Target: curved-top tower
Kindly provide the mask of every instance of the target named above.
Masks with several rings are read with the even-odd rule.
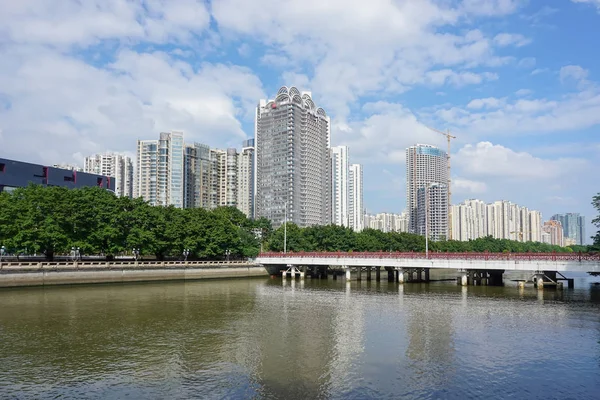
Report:
[[[300,226],[325,225],[331,222],[331,169],[329,148],[330,144],[330,119],[322,108],[317,107],[313,101],[309,92],[301,92],[295,87],[280,87],[274,100],[260,100],[256,111],[255,130],[256,162],[256,188],[255,217],[268,217],[276,228],[284,222],[287,208],[287,220]]]

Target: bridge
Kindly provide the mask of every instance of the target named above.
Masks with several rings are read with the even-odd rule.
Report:
[[[258,255],[256,262],[264,266],[272,273],[282,272],[284,277],[289,274],[302,277],[309,271],[312,277],[324,277],[330,269],[335,279],[341,272],[349,281],[354,275],[357,280],[361,280],[363,271],[367,272],[367,280],[371,280],[371,271],[375,269],[376,279],[380,281],[380,272],[383,267],[388,273],[388,280],[394,280],[400,283],[429,281],[429,269],[448,269],[458,271],[457,282],[463,285],[475,284],[484,285],[499,285],[503,283],[502,276],[505,271],[533,271],[532,280],[537,287],[552,286],[561,286],[563,279],[572,287],[573,280],[565,277],[562,273],[575,272],[600,272],[600,253],[495,253],[485,252],[451,253],[431,252],[427,253],[411,252],[293,252],[284,253],[268,252]]]

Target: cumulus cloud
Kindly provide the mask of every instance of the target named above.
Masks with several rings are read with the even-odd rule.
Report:
[[[565,81],[569,79],[573,79],[577,81],[585,79],[588,75],[588,71],[581,67],[577,65],[570,65],[564,66],[560,69],[560,77],[561,81]]]
[[[520,47],[531,43],[531,39],[527,38],[523,35],[519,34],[503,33],[499,33],[494,38],[494,43],[501,47],[510,46]]]
[[[6,137],[12,138],[3,147],[3,151],[19,155],[24,159],[34,158],[48,162],[65,161],[65,156],[79,151],[87,154],[109,148],[120,151],[130,150],[135,147],[135,139],[156,137],[160,130],[183,129],[189,141],[198,140],[216,144],[236,143],[246,137],[239,120],[245,117],[244,110],[251,110],[257,99],[263,97],[262,84],[248,68],[218,64],[206,64],[195,71],[189,64],[174,59],[165,53],[158,52],[141,54],[124,49],[106,69],[99,68],[51,50],[36,49],[34,55],[27,50],[13,48],[0,51],[0,58],[12,60],[0,66],[0,86],[12,105],[9,111],[0,114],[0,124]],[[64,155],[48,152],[48,146]]]
[[[452,181],[452,188],[454,193],[461,194],[479,194],[483,193],[487,191],[487,186],[485,182],[477,181],[461,178],[453,178]]]
[[[526,152],[518,152],[506,147],[488,142],[480,142],[475,145],[467,145],[460,149],[452,161],[463,170],[469,171],[470,176],[505,179],[510,180],[545,180],[552,181],[571,174],[583,168],[587,165],[585,160],[573,158],[563,158],[554,160],[538,158]]]

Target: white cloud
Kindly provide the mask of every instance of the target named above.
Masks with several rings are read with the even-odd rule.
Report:
[[[397,164],[405,162],[405,149],[417,143],[424,143],[441,146],[445,146],[445,140],[443,136],[429,129],[419,121],[413,113],[399,104],[380,102],[365,104],[363,111],[371,115],[363,121],[352,122],[348,125],[333,125],[332,145],[348,145],[351,149],[353,161],[369,164],[376,163],[388,163]]]
[[[509,135],[567,131],[583,129],[600,124],[600,89],[593,85],[586,85],[586,89],[579,92],[562,96],[555,100],[546,98],[532,99],[518,99],[512,102],[507,102],[501,107],[492,110],[484,109],[481,102],[470,103],[464,108],[459,107],[439,108],[433,114],[456,130],[467,133],[472,133],[478,136],[494,134]]]
[[[476,99],[471,101],[467,104],[467,108],[474,109],[479,109],[486,108],[491,109],[498,108],[504,105],[506,99],[500,99],[492,97],[488,97],[490,98]]]
[[[252,117],[251,111],[259,98],[264,97],[260,82],[252,72],[243,67],[206,64],[195,70],[185,62],[176,60],[161,52],[141,54],[126,50],[120,52],[108,69],[101,69],[51,50],[38,48],[34,50],[12,48],[0,51],[0,58],[12,61],[0,64],[0,86],[10,101],[12,107],[6,112],[0,113],[0,126],[8,140],[3,146],[3,152],[14,154],[25,160],[41,160],[48,162],[69,161],[64,158],[77,152],[87,154],[111,148],[122,152],[134,148],[136,139],[156,137],[160,130],[183,129],[189,141],[198,140],[214,145],[236,144],[247,136],[238,120]],[[49,152],[46,143],[53,143]],[[35,118],[30,117],[35,109]]]
[[[596,6],[600,12],[600,0],[571,0],[572,2],[577,3],[588,3]]]
[[[565,81],[569,79],[573,79],[577,81],[582,80],[586,78],[588,74],[587,70],[577,65],[567,65],[569,66],[564,66],[560,69],[560,73],[559,73],[561,81]]]
[[[587,163],[583,159],[569,158],[563,158],[554,160],[538,158],[526,152],[518,152],[500,145],[495,145],[489,142],[480,142],[475,145],[467,145],[460,149],[453,159],[454,163],[464,171],[468,171],[470,176],[489,178],[497,178],[511,180],[545,180],[552,181],[568,175],[585,167]]]
[[[221,31],[230,36],[249,36],[265,44],[270,52],[275,49],[286,54],[294,65],[308,63],[314,66],[310,78],[312,87],[319,88],[316,99],[331,114],[342,121],[349,117],[351,108],[360,97],[376,93],[399,94],[418,84],[460,86],[498,78],[494,72],[467,71],[472,68],[484,66],[495,67],[511,62],[511,57],[500,57],[494,54],[493,40],[477,29],[468,30],[461,34],[439,33],[440,28],[453,27],[461,21],[480,17],[500,16],[516,11],[521,2],[504,0],[484,1],[465,0],[455,7],[448,2],[402,0],[394,2],[379,0],[367,2],[356,0],[332,0],[325,2],[318,0],[289,0],[283,9],[279,0],[263,0],[260,7],[246,0],[221,0],[212,5],[213,16]]]
[[[537,62],[535,57],[527,57],[520,59],[517,65],[518,67],[528,69],[532,68],[536,65],[536,61]]]
[[[142,40],[160,43],[170,40],[179,41],[189,41],[193,34],[201,33],[209,26],[210,15],[203,0],[180,0],[176,1],[154,0],[146,0],[135,2],[116,0],[89,0],[85,1],[71,0],[25,0],[3,2],[0,18],[0,41],[24,44],[41,44],[61,46],[96,44],[99,40],[121,39],[127,41],[138,41]]]
[[[519,34],[503,33],[499,33],[494,38],[494,43],[501,47],[510,46],[512,45],[516,47],[521,47],[530,43],[531,43],[531,39],[527,38],[523,35]]]
[[[487,191],[487,186],[485,182],[476,181],[462,178],[454,178],[451,183],[453,192],[459,194],[479,194],[483,193]]]
[[[533,93],[533,91],[529,89],[520,89],[515,92],[516,97],[517,96],[525,96],[529,95]]]

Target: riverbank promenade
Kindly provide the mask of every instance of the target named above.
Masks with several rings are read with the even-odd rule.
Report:
[[[8,262],[0,263],[0,287],[39,286],[74,284],[107,283],[122,283],[131,282],[218,279],[264,277],[269,277],[264,267],[251,262],[229,261],[82,261],[71,262]]]

